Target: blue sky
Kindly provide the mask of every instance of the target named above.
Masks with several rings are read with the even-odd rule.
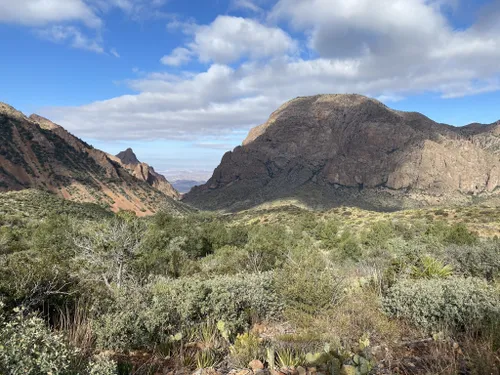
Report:
[[[500,118],[500,0],[490,0],[267,0],[0,0],[0,99],[28,114],[35,112],[48,117],[97,147],[114,154],[127,147],[133,147],[139,158],[172,176],[183,170],[208,174],[217,166],[223,153],[241,143],[250,128],[263,122],[283,102],[296,96],[330,93],[356,92],[378,98],[393,108],[422,112],[436,121],[458,125],[474,122],[492,123]]]

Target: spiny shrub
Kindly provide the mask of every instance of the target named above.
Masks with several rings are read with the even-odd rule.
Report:
[[[475,278],[468,278],[452,277],[447,279],[413,280],[407,280],[397,283],[389,289],[383,300],[384,310],[392,317],[403,318],[415,325],[428,330],[439,330],[445,328],[459,331],[479,330],[484,326],[500,318],[500,298],[497,291],[483,280]]]

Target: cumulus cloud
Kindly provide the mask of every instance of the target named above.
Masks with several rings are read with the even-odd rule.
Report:
[[[73,47],[103,53],[101,37],[91,38],[89,34],[99,34],[99,30],[104,26],[103,15],[114,8],[119,9],[132,19],[141,19],[153,17],[164,17],[168,15],[159,10],[168,0],[0,0],[0,23],[18,24],[34,28],[37,34],[45,39],[60,43],[66,41]],[[114,49],[109,52],[114,56],[118,55]],[[83,30],[81,25],[92,31]]]
[[[172,66],[179,66],[191,61],[192,56],[193,54],[190,50],[186,48],[179,47],[175,49],[174,49],[170,55],[165,55],[167,56],[162,57],[161,62],[162,64]]]
[[[79,107],[46,109],[45,113],[75,133],[89,138],[114,139],[118,133],[125,139],[183,139],[203,143],[203,138],[240,133],[265,121],[269,114],[285,101],[297,96],[325,93],[362,93],[388,101],[396,101],[408,95],[431,91],[445,98],[476,94],[500,89],[500,35],[497,24],[484,15],[486,21],[456,31],[442,12],[443,2],[425,0],[382,0],[375,6],[373,1],[309,0],[306,7],[300,0],[279,0],[268,16],[267,21],[291,26],[299,37],[296,41],[283,29],[246,18],[220,16],[207,26],[177,23],[191,40],[166,57],[164,62],[171,65],[182,64],[182,56],[188,52],[210,66],[204,71],[184,71],[178,74],[160,72],[147,74],[126,83],[139,94],[123,96]],[[310,53],[298,54],[296,50],[305,50]]]
[[[88,4],[81,0],[18,0],[14,1],[10,0],[0,0],[0,22],[15,23],[31,26],[40,26],[55,22],[80,21],[91,27],[100,27],[102,22],[93,9]]]
[[[169,27],[181,27],[185,34],[192,35],[193,40],[184,47],[173,51],[185,56],[189,53],[198,56],[199,60],[206,63],[213,62],[219,64],[231,63],[244,58],[257,59],[283,55],[297,50],[297,44],[286,32],[279,28],[266,26],[254,20],[246,18],[229,16],[218,16],[210,25],[198,25],[191,23],[171,23]],[[173,61],[180,61],[171,55]]]

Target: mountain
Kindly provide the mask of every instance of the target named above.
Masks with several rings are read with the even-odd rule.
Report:
[[[133,176],[140,180],[144,181],[167,196],[176,199],[180,199],[180,194],[167,180],[164,176],[154,171],[154,168],[145,163],[140,162],[131,148],[128,149],[117,154],[116,157],[123,167],[129,171]]]
[[[460,128],[437,123],[419,113],[395,111],[375,100],[359,95],[319,95],[297,98],[285,104],[270,116],[267,122],[251,130],[242,145],[225,154],[210,180],[206,184],[194,188],[185,196],[184,201],[196,207],[206,209],[235,210],[244,209],[275,200],[294,199],[314,208],[326,208],[341,205],[348,205],[377,210],[392,210],[430,205],[465,204],[477,201],[500,201],[500,122],[488,125],[474,124]]]
[[[74,136],[58,125],[38,115],[28,117],[6,104],[0,102],[0,191],[22,190],[32,188],[53,192],[64,198],[78,202],[89,202],[107,206],[116,212],[121,209],[132,210],[142,216],[155,213],[161,206],[175,214],[186,211],[185,206],[169,197],[146,182],[135,177],[119,163],[106,153],[96,149]]]

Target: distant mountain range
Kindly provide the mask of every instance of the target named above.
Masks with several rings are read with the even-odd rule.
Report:
[[[500,200],[500,122],[486,125],[474,124],[463,127],[455,127],[434,122],[420,113],[396,111],[375,100],[359,95],[319,95],[297,98],[287,103],[273,113],[267,122],[251,130],[243,144],[226,154],[206,184],[194,188],[184,197],[184,201],[201,209],[234,211],[249,208],[271,201],[292,199],[314,208],[327,208],[340,205],[348,205],[377,210],[392,210],[430,205],[461,204],[480,202],[498,205]]]
[[[131,150],[127,150],[116,157],[96,149],[74,136],[58,125],[38,115],[28,117],[6,104],[0,102],[0,191],[19,190],[34,188],[53,192],[64,198],[79,202],[92,202],[107,206],[116,211],[123,209],[132,210],[139,215],[147,215],[164,208],[176,213],[187,211],[186,206],[176,200],[180,195],[165,179],[146,164],[139,162]]]

